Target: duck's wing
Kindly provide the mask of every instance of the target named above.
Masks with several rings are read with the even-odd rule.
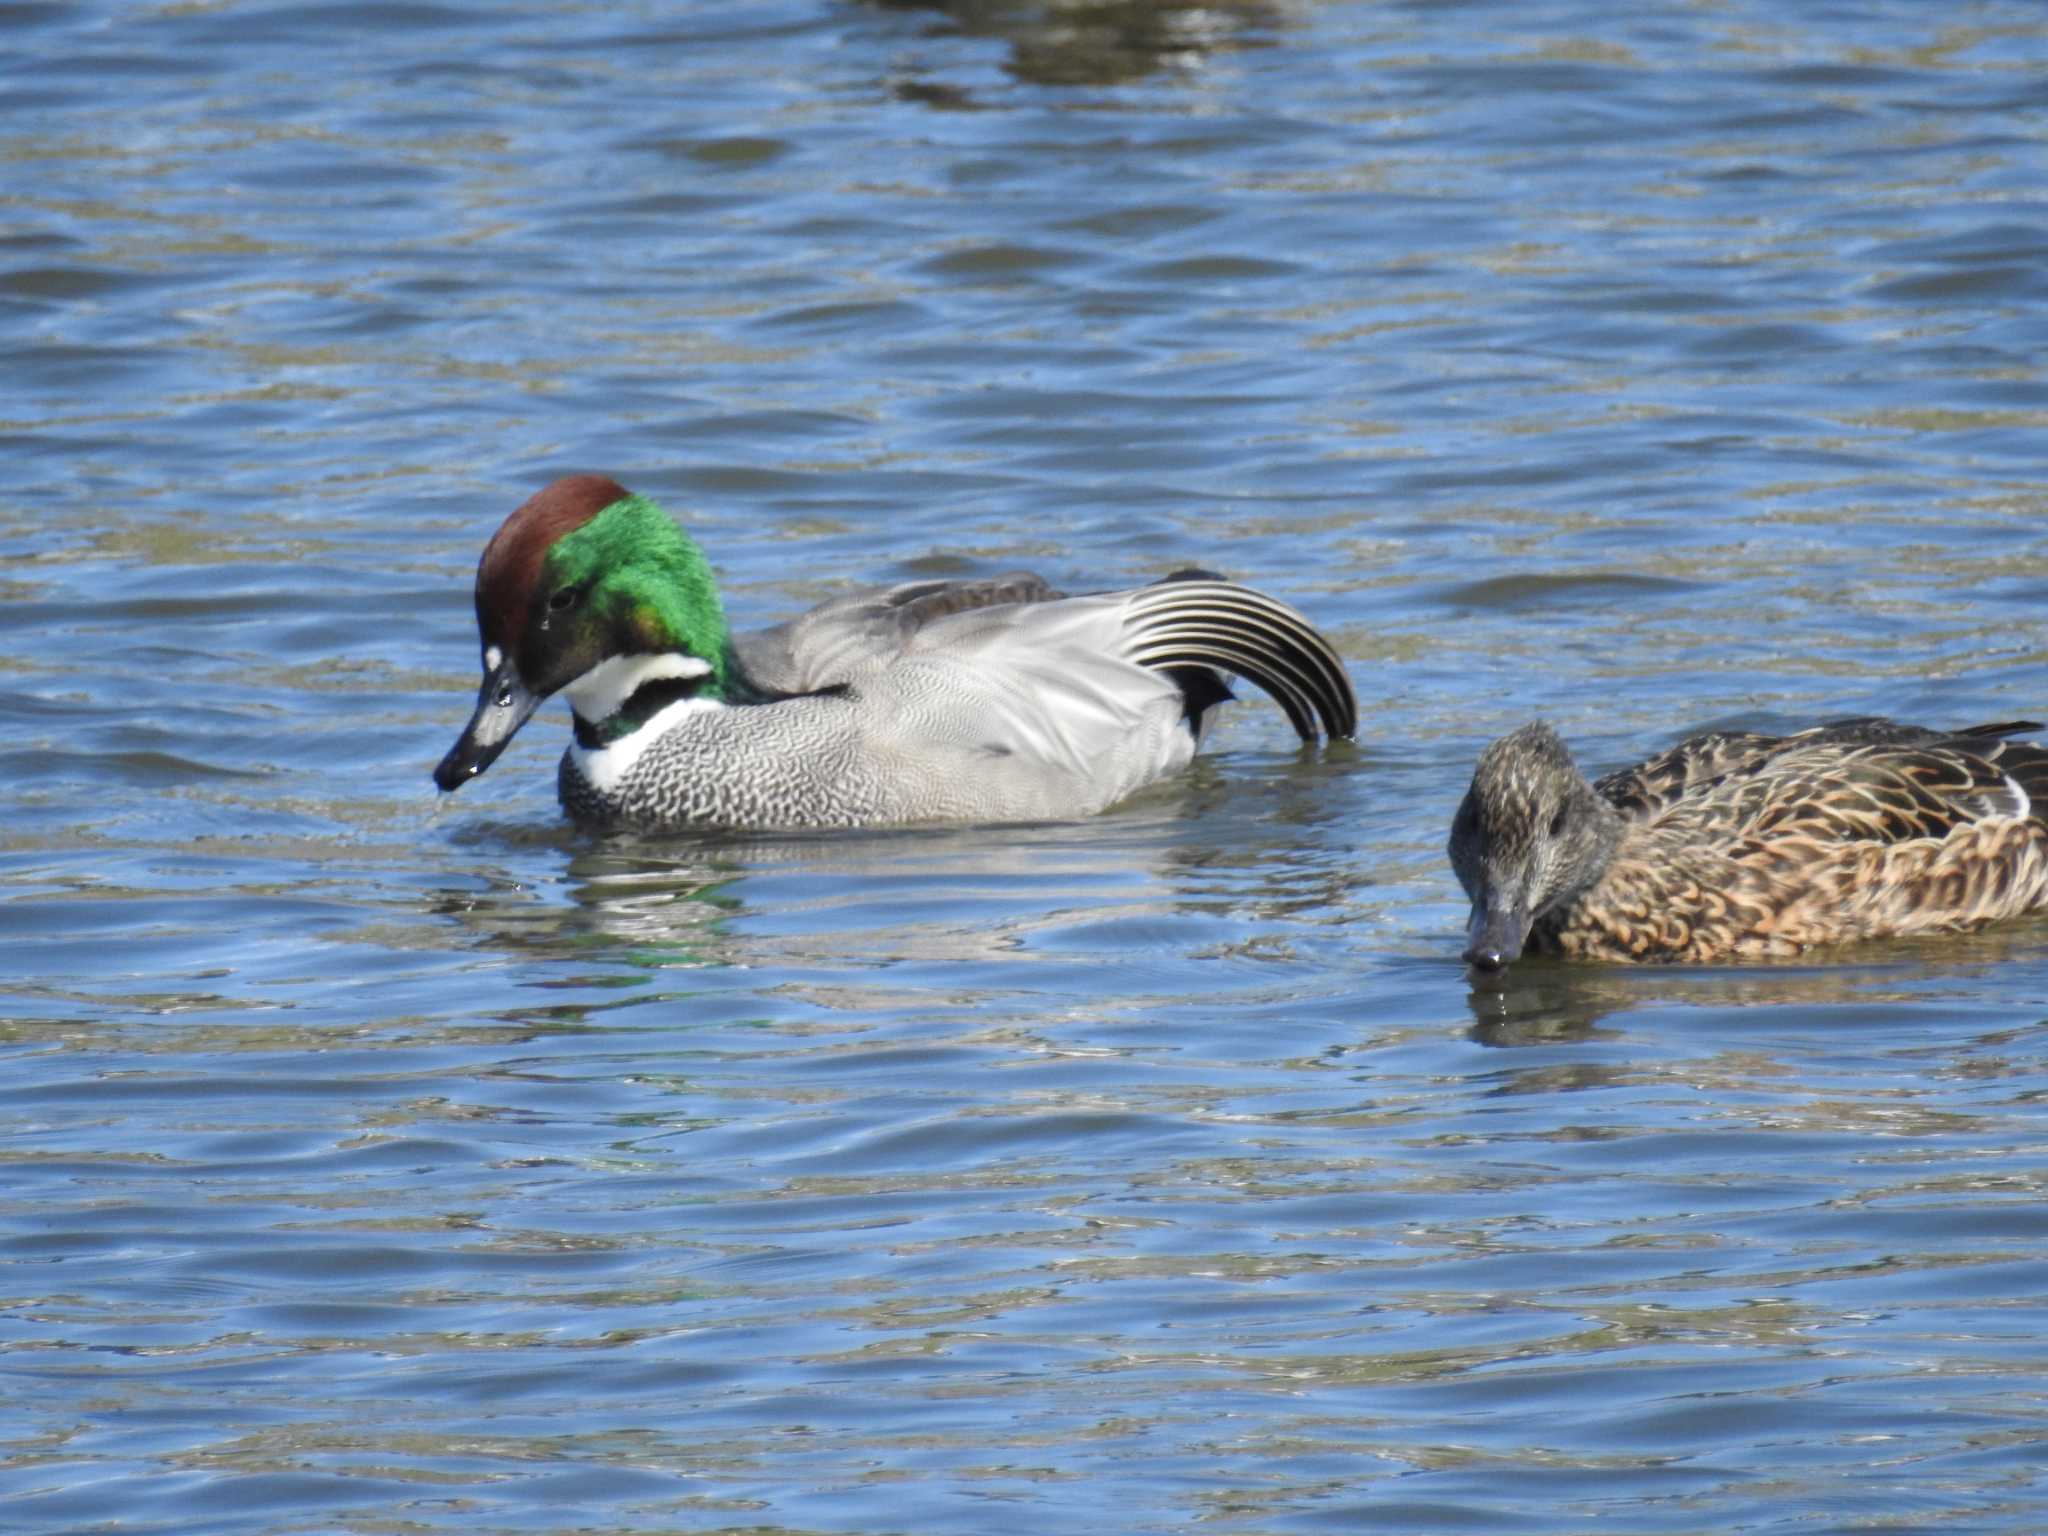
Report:
[[[1674,805],[1689,794],[1725,780],[1729,775],[1748,773],[1760,765],[1783,739],[1748,733],[1713,733],[1696,736],[1638,764],[1608,773],[1594,783],[1595,791],[1624,813],[1637,818],[1648,818]]]
[[[1728,846],[1736,859],[1785,893],[1775,931],[1804,942],[1972,928],[2039,908],[2048,898],[2048,748],[1979,735],[1846,746],[1825,744],[1781,756],[1751,785],[1723,785],[1712,794],[1738,793],[1747,827]]]
[[[971,801],[967,814],[1006,820],[1070,816],[1095,811],[1184,766],[1198,749],[1203,710],[1228,694],[1217,669],[1224,668],[1272,693],[1305,735],[1355,729],[1356,709],[1340,660],[1322,637],[1288,606],[1227,582],[1179,579],[1136,590],[966,610],[936,618],[912,635],[898,659],[855,677],[843,694],[864,752],[902,780],[935,779]]]
[[[1340,655],[1303,615],[1284,602],[1237,583],[1191,571],[1136,589],[1030,605],[1006,606],[947,614],[920,628],[905,647],[908,654],[971,656],[979,667],[1031,676],[1038,692],[1061,693],[1060,670],[1096,660],[1153,676],[1151,683],[1133,677],[1131,688],[1154,694],[1161,677],[1175,684],[1184,698],[1191,726],[1199,727],[1201,710],[1230,695],[1214,674],[1225,671],[1254,684],[1278,703],[1303,741],[1352,736],[1357,730],[1357,701]]]
[[[899,658],[922,630],[940,619],[989,608],[1049,603],[1063,595],[1034,573],[1018,571],[978,580],[933,580],[862,589],[829,600],[778,626],[734,640],[743,673],[758,688],[769,693],[798,694],[846,683],[863,671]]]
[[[1686,798],[1726,781],[1747,779],[1781,760],[1817,753],[1822,764],[1852,749],[1898,747],[1951,743],[1966,751],[2023,732],[2041,729],[2039,722],[2015,721],[1982,724],[1949,731],[1905,724],[1880,717],[1848,717],[1782,737],[1742,732],[1713,732],[1693,737],[1639,764],[1607,774],[1595,783],[1596,791],[1623,812],[1638,818],[1655,817]]]
[[[2048,747],[2002,739],[2003,728],[1978,727],[1952,735],[1930,732],[1871,740],[1820,731],[1786,739],[1758,765],[1710,785],[1656,816],[1658,828],[1698,841],[1703,838],[1732,839],[1753,846],[1768,844],[1784,853],[1799,846],[1940,842],[1992,823],[2028,823],[2048,833]]]

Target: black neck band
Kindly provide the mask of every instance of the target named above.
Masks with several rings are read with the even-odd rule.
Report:
[[[614,713],[603,721],[593,724],[577,713],[574,717],[574,735],[577,745],[588,751],[599,750],[639,729],[668,705],[697,695],[706,680],[706,674],[684,677],[661,677],[644,682]]]

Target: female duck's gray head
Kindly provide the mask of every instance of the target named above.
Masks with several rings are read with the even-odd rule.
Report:
[[[1453,867],[1472,904],[1463,959],[1479,970],[1499,971],[1520,955],[1534,924],[1547,912],[1596,882],[1610,860],[1623,827],[1619,816],[1582,776],[1559,736],[1545,723],[1534,722],[1493,743],[1481,755],[1470,787],[1454,819],[1448,850]]]
[[[658,506],[602,475],[575,475],[556,480],[513,512],[488,543],[480,559],[474,597],[485,672],[476,708],[466,729],[434,771],[436,785],[450,792],[486,770],[546,696],[566,688],[580,715],[588,699],[607,717],[585,722],[602,736],[636,725],[632,696],[638,686],[655,681],[723,698],[734,665],[725,620],[712,572],[697,547]]]

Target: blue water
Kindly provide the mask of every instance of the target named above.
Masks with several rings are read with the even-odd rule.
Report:
[[[227,4],[0,9],[0,1306],[0,1531],[614,1532],[2029,1531],[2048,1527],[2048,921],[1777,966],[1677,971],[1529,964],[1476,991],[1456,960],[1464,908],[1441,849],[1480,745],[1540,714],[1597,770],[1710,724],[1790,725],[1867,710],[1950,724],[2048,711],[2048,14],[2030,0],[1935,5],[1235,4]],[[1076,825],[824,837],[601,839],[565,827],[552,801],[558,706],[457,797],[427,782],[473,699],[475,554],[510,507],[570,469],[603,469],[674,509],[713,557],[740,622],[769,622],[852,582],[1033,567],[1064,587],[1111,587],[1200,562],[1291,599],[1338,638],[1368,721],[1358,745],[1301,753],[1278,712],[1247,698],[1187,778]]]

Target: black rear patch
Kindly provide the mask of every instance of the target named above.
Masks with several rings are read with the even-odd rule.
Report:
[[[1183,720],[1191,731],[1198,733],[1204,716],[1208,710],[1235,697],[1219,673],[1209,668],[1183,665],[1159,669],[1181,690],[1183,702]]]

